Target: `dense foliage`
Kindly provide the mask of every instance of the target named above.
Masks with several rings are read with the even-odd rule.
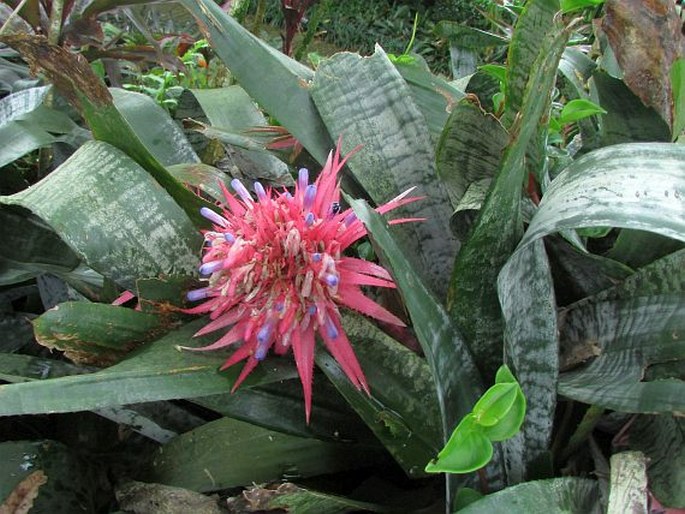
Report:
[[[426,16],[410,45],[412,24],[384,14],[367,36],[383,25],[403,44],[391,49],[351,40],[343,15],[383,8],[382,3],[322,2],[319,22],[336,44],[364,49],[366,57],[347,51],[317,61],[315,70],[279,52],[249,31],[257,16],[244,3],[184,0],[173,3],[103,0],[0,3],[0,328],[0,501],[8,512],[250,512],[287,508],[289,512],[621,512],[685,507],[685,247],[685,45],[679,13],[671,0],[535,0],[482,4],[489,21],[478,28]],[[415,10],[442,14],[449,1],[392,10],[399,19]],[[436,65],[440,54],[420,52],[435,39],[451,52],[449,62]],[[337,141],[348,160],[344,168],[334,153]],[[344,193],[340,197],[334,177],[340,171]],[[215,343],[215,351],[191,351]]]

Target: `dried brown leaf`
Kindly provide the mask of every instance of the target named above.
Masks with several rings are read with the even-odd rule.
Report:
[[[6,499],[0,506],[0,514],[27,514],[33,506],[33,503],[39,493],[39,488],[47,482],[48,478],[42,470],[36,470],[24,478],[13,490]]]
[[[605,16],[601,25],[608,38],[612,49],[624,73],[624,80],[629,87],[646,105],[654,108],[672,128],[674,120],[674,103],[669,73],[673,62],[679,58],[685,56],[685,38],[680,30],[682,22],[677,14],[673,0],[607,0],[605,4]]]

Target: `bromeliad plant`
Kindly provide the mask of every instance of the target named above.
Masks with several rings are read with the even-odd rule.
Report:
[[[104,87],[73,54],[36,36],[11,34],[2,37],[48,78],[84,119],[94,140],[70,143],[78,149],[41,181],[0,201],[2,313],[24,332],[2,348],[0,413],[7,416],[88,411],[132,427],[145,437],[107,450],[140,458],[129,476],[204,493],[285,479],[302,484],[310,477],[334,473],[366,483],[377,495],[327,498],[305,490],[281,490],[270,506],[296,509],[323,501],[347,510],[420,510],[430,506],[469,513],[509,512],[515,502],[523,511],[599,512],[607,500],[618,513],[626,497],[685,507],[681,473],[683,454],[683,306],[685,218],[684,150],[676,141],[683,130],[683,62],[679,20],[671,2],[606,2],[592,35],[555,0],[529,0],[517,15],[504,72],[495,83],[480,72],[457,84],[431,74],[418,58],[391,61],[380,47],[367,59],[347,52],[322,62],[315,72],[265,46],[210,0],[181,0],[241,86],[183,93],[202,114],[201,133],[230,145],[234,178],[202,164],[184,134],[149,97]],[[97,497],[78,460],[96,461],[53,442],[24,441],[0,444],[0,459],[18,464],[1,482],[3,496],[26,476],[47,512],[61,511],[54,502]],[[278,121],[324,169],[316,179],[297,175],[249,136],[248,128],[267,125],[255,102]],[[3,98],[3,124],[37,131],[48,117],[38,115],[46,89]],[[555,139],[555,103],[601,107],[582,119],[559,113],[576,128]],[[379,262],[360,260],[353,243],[368,232]],[[35,304],[39,291],[48,310],[26,327],[23,309]],[[625,465],[639,469],[635,495],[623,493]],[[650,25],[656,7],[664,9],[673,38],[658,38],[665,25]],[[44,346],[64,351],[75,363],[38,353],[32,335]],[[108,304],[126,290],[136,297],[138,309]],[[592,38],[599,54],[583,53],[567,43]],[[390,227],[381,214],[395,208],[400,220],[424,220]],[[602,498],[604,476],[594,471],[610,467],[610,498]],[[498,113],[487,112],[501,83],[505,92]],[[58,474],[88,489],[54,488]],[[234,353],[178,351],[231,346]],[[78,133],[64,118],[52,117],[64,124],[60,137]],[[210,320],[189,318],[188,309],[213,313]],[[297,364],[276,355],[291,344]],[[415,185],[421,201],[399,195]],[[329,352],[313,349],[317,333]],[[350,196],[338,198],[338,176]],[[203,285],[196,268],[203,250]],[[28,476],[39,465],[49,481],[38,476]],[[343,142],[328,162],[335,138]],[[467,493],[476,485],[484,498]],[[141,488],[151,498],[155,485]],[[359,144],[362,150],[342,161]]]

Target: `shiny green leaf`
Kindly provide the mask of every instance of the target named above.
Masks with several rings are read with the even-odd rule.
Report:
[[[606,114],[605,110],[591,101],[586,99],[574,99],[566,103],[562,109],[559,117],[558,122],[563,125],[570,123],[576,122],[582,119],[595,115],[602,114]]]
[[[479,425],[486,427],[491,427],[495,425],[505,417],[511,409],[516,399],[518,390],[516,383],[500,383],[492,386],[484,393],[473,408],[474,421]]]
[[[595,7],[600,5],[604,3],[604,0],[560,0],[561,8],[564,13],[568,13],[570,12],[588,7]]]
[[[676,139],[682,134],[685,129],[685,58],[681,57],[673,62],[669,75],[670,76],[672,93],[673,97],[674,115],[672,130],[672,139]]]
[[[444,448],[440,452],[436,461],[429,462],[426,467],[426,471],[431,473],[442,472],[458,474],[469,473],[485,466],[493,456],[493,447],[490,441],[476,425],[476,419],[470,414],[457,426]]]

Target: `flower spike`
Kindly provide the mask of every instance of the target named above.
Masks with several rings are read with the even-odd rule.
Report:
[[[350,210],[341,208],[338,175],[351,153],[341,159],[340,140],[315,181],[311,183],[308,169],[300,169],[293,193],[265,188],[257,181],[254,185],[256,200],[238,179],[230,183],[236,197],[222,185],[225,201],[220,214],[204,207],[201,213],[214,224],[212,230],[206,232],[201,271],[207,286],[188,292],[188,300],[204,302],[185,312],[196,314],[209,314],[210,322],[195,335],[199,336],[222,329],[228,330],[212,344],[201,348],[186,348],[199,351],[236,348],[221,369],[246,361],[232,389],[236,389],[250,373],[269,353],[284,354],[292,349],[303,388],[307,423],[311,414],[315,339],[317,334],[353,384],[368,393],[368,384],[341,323],[339,307],[343,306],[384,322],[402,326],[401,320],[362,293],[362,286],[394,288],[395,284],[387,271],[377,264],[343,255],[345,249],[366,235],[366,229]],[[377,212],[384,213],[415,200],[406,193],[377,208]],[[403,222],[414,221],[408,218],[395,221]]]

